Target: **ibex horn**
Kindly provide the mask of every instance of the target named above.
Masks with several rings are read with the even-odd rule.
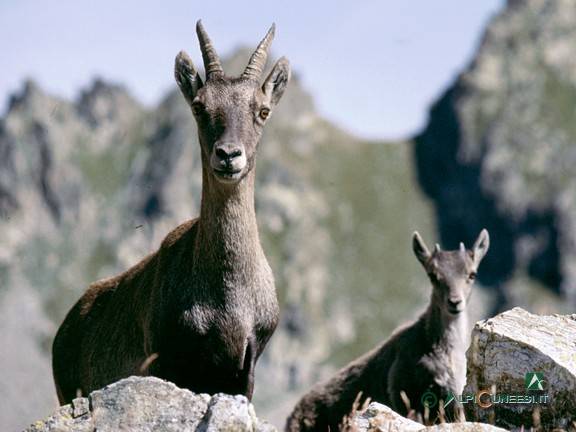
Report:
[[[211,41],[209,37],[204,29],[200,19],[197,23],[196,29],[199,40],[205,68],[206,72],[206,79],[208,79],[211,74],[216,73],[223,73],[223,70],[220,61]]]
[[[439,253],[441,250],[441,248],[439,244],[437,242],[435,245],[435,253]]]
[[[242,76],[253,76],[257,78],[260,78],[265,65],[268,54],[272,41],[274,37],[275,29],[275,24],[272,25],[265,37],[264,37],[251,57],[249,62]]]
[[[460,250],[461,252],[465,252],[466,251],[465,246],[463,242],[460,242]]]

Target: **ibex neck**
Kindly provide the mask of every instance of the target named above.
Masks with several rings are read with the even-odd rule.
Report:
[[[220,184],[213,178],[207,178],[210,174],[204,173],[200,216],[198,226],[197,248],[199,248],[204,260],[220,263],[225,262],[233,267],[235,261],[249,259],[255,256],[255,249],[260,249],[254,204],[254,177],[252,171],[237,184]]]
[[[451,315],[442,311],[438,305],[434,304],[434,298],[432,298],[428,307],[423,316],[426,335],[428,341],[435,345],[448,347],[453,347],[461,344],[465,342],[467,336],[466,332],[468,323],[467,312],[463,311],[456,315]]]

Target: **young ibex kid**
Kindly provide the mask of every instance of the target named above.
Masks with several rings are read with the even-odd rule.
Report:
[[[355,400],[360,393],[359,406],[368,398],[386,405],[404,416],[408,414],[408,403],[414,411],[414,416],[422,422],[425,414],[422,398],[428,392],[432,392],[439,402],[446,399],[450,391],[460,395],[465,383],[466,373],[465,352],[469,343],[467,314],[466,310],[478,267],[489,246],[488,232],[483,229],[470,251],[461,242],[459,251],[442,251],[438,245],[430,252],[417,231],[413,236],[413,251],[427,273],[432,285],[432,296],[427,309],[415,322],[406,324],[396,329],[389,338],[378,347],[352,362],[327,381],[317,385],[299,401],[287,421],[286,430],[290,432],[299,431],[338,431],[344,417],[350,413]],[[430,409],[429,418],[434,421],[438,409],[438,404]],[[459,410],[445,414],[448,420],[460,415]]]

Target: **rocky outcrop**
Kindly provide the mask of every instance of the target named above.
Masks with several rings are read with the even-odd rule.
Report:
[[[105,431],[123,432],[167,431],[180,432],[276,432],[277,428],[264,420],[258,419],[253,407],[244,396],[196,394],[179,388],[171,383],[152,377],[130,377],[94,392],[86,398],[77,398],[70,404],[62,407],[45,419],[31,425],[23,432],[55,432],[65,430],[79,432]],[[399,415],[386,406],[378,403],[371,403],[366,410],[353,417],[348,425],[342,431],[357,432],[400,431],[422,431],[495,432],[505,430],[488,424],[474,423],[441,424],[427,427]]]
[[[24,432],[54,432],[64,430],[79,432],[103,431],[134,432],[157,431],[248,432],[272,432],[276,430],[273,426],[257,418],[253,407],[244,396],[195,394],[189,391],[180,389],[173,384],[153,377],[132,377],[120,381],[93,393],[87,398],[77,398],[70,404],[62,407],[45,420],[36,422]]]
[[[344,431],[371,432],[395,430],[412,431],[448,431],[555,430],[573,430],[576,426],[576,315],[537,316],[518,308],[477,323],[472,334],[472,343],[467,353],[468,363],[467,384],[462,394],[453,396],[464,405],[467,423],[442,423],[427,427],[401,416],[382,404],[373,402],[364,410],[352,414]],[[88,431],[98,430],[131,431],[273,431],[278,430],[269,423],[258,418],[253,407],[244,396],[196,394],[154,377],[131,377],[115,383],[61,408],[45,420],[36,422],[25,431],[52,432],[63,430]],[[433,403],[457,403],[453,400],[437,401]]]
[[[465,432],[497,432],[506,430],[489,424],[468,422],[458,423],[444,423],[426,427],[421,424],[405,418],[396,413],[387,406],[377,403],[371,403],[366,410],[358,415],[349,428],[348,432],[380,432],[391,431],[438,432],[442,431]]]
[[[481,398],[465,404],[466,417],[477,421],[493,423],[507,429],[524,430],[541,427],[545,430],[573,430],[576,426],[576,315],[562,315],[542,316],[534,315],[519,308],[514,309],[492,318],[477,323],[472,334],[472,343],[467,352],[468,369],[466,386],[462,394]]]

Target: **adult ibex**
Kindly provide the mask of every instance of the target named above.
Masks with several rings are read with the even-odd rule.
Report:
[[[367,398],[384,404],[403,415],[408,415],[408,404],[415,411],[412,415],[422,422],[424,418],[427,393],[431,392],[438,402],[446,399],[450,391],[460,395],[465,383],[466,367],[465,352],[468,346],[467,306],[477,269],[489,246],[488,232],[483,229],[471,250],[466,250],[462,242],[458,251],[442,251],[438,245],[430,253],[417,231],[413,237],[413,251],[425,269],[432,284],[432,295],[428,307],[417,320],[397,328],[388,339],[376,348],[350,363],[329,380],[317,385],[299,401],[287,421],[286,430],[291,432],[300,431],[337,431],[345,416],[350,413],[355,402],[361,405]],[[430,420],[435,420],[438,409],[437,403],[429,412]],[[457,409],[447,414],[448,421],[461,414]]]
[[[257,147],[264,126],[290,80],[289,62],[284,58],[280,58],[262,85],[260,78],[274,34],[274,25],[254,52],[242,76],[235,78],[225,76],[216,52],[200,21],[197,28],[206,74],[205,84],[186,53],[180,51],[175,62],[176,80],[197,122],[202,164],[202,192],[200,216],[177,227],[165,238],[159,249],[122,274],[92,284],[67,315],[56,336],[53,346],[53,372],[59,400],[63,404],[124,377],[141,374],[154,375],[196,392],[242,394],[252,398],[255,364],[277,325],[279,312],[273,276],[259,241],[254,204],[254,171]]]

